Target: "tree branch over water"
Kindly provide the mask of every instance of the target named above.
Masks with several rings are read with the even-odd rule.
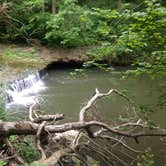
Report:
[[[104,140],[113,144],[111,148],[115,149],[115,144],[120,146],[131,152],[137,153],[141,153],[140,151],[131,147],[126,143],[124,139],[134,139],[138,144],[138,138],[143,137],[166,137],[166,131],[161,129],[158,127],[150,127],[143,120],[139,119],[134,122],[130,122],[114,125],[107,124],[96,120],[86,121],[86,113],[91,110],[96,103],[96,101],[107,96],[109,96],[115,93],[120,96],[124,98],[129,102],[132,103],[128,97],[117,90],[113,89],[110,90],[106,93],[100,93],[98,89],[95,89],[95,94],[91,97],[87,103],[80,111],[79,116],[79,120],[75,122],[56,124],[55,122],[64,118],[64,114],[46,115],[38,115],[34,110],[35,103],[29,107],[29,121],[25,121],[11,122],[0,121],[0,137],[1,137],[7,140],[12,135],[36,135],[36,146],[42,157],[37,161],[34,162],[37,164],[44,164],[48,166],[54,165],[58,163],[64,156],[77,156],[81,162],[87,163],[87,159],[86,155],[82,155],[81,148],[89,151],[93,151],[103,157],[103,161],[107,162],[107,164],[111,164],[112,160],[115,160],[123,165],[127,165],[125,161],[117,156],[116,154],[111,151],[107,150],[107,152],[100,147],[101,145],[97,142],[95,142],[97,139]],[[59,148],[56,147],[51,153],[47,153],[46,147],[48,147],[50,143],[53,144],[58,144]],[[64,146],[60,141],[64,139],[71,143]],[[15,157],[15,161],[19,166],[20,159],[18,163],[18,157]],[[7,155],[3,152],[0,157],[5,155]],[[87,141],[81,141],[83,137]],[[43,140],[48,140],[46,141],[43,144]],[[127,130],[129,126],[131,130]],[[9,158],[9,164],[11,161]],[[11,145],[9,148],[11,149]],[[133,157],[127,156],[131,158]],[[81,157],[84,156],[84,158]]]

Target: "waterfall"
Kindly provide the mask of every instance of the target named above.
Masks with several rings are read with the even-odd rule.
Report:
[[[35,95],[40,91],[44,89],[45,89],[44,83],[42,80],[42,79],[46,74],[45,68],[33,74],[29,74],[27,77],[22,79],[16,80],[8,84],[6,92],[7,98],[7,104],[8,106],[14,104],[18,104],[26,106],[35,102]]]

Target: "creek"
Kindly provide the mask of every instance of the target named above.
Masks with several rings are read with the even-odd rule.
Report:
[[[110,72],[108,72],[97,69],[90,69],[83,72],[79,70],[76,75],[72,69],[62,69],[50,70],[47,75],[42,81],[45,88],[37,93],[36,95],[41,101],[41,111],[45,111],[47,113],[65,113],[65,121],[70,121],[77,120],[80,109],[85,103],[94,93],[96,87],[102,92],[107,92],[108,90],[113,88],[125,93],[126,94],[139,105],[142,105],[143,108],[147,108],[144,106],[150,106],[154,112],[148,113],[147,116],[163,128],[166,129],[166,123],[165,119],[166,115],[166,111],[158,106],[159,96],[163,93],[164,78],[160,78],[152,79],[147,75],[143,75],[135,77],[131,77],[124,79],[122,78],[122,74],[127,68],[117,68]],[[133,115],[128,107],[126,101],[122,98],[116,95],[112,95],[112,96],[98,102],[96,107],[99,113],[96,113],[97,118],[103,121],[110,122],[116,122],[121,119],[125,120],[125,118],[132,118]],[[158,138],[144,138],[146,139],[141,139],[139,144],[134,146],[143,149],[151,145],[152,151],[155,155],[155,166],[165,166],[166,160],[166,144],[160,142]],[[13,115],[13,110],[18,110],[14,114],[19,117],[23,118],[27,112],[26,108],[22,106],[17,104],[13,104],[12,106],[8,106],[7,111],[9,114]],[[28,96],[31,97],[32,93]]]

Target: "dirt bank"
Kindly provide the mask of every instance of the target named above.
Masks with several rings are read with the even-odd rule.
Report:
[[[66,49],[56,48],[52,49],[39,45],[31,46],[8,44],[0,44],[0,78],[1,82],[8,80],[15,79],[16,76],[20,74],[35,70],[39,70],[51,63],[68,63],[72,62],[79,63],[79,64],[84,62],[88,60],[88,58],[85,54],[88,49],[91,49],[87,47],[72,49]]]
[[[0,44],[0,55],[3,56],[7,54],[13,53],[13,52],[19,56],[20,53],[24,54],[25,56],[31,54],[32,58],[30,59],[36,60],[34,59],[39,58],[44,62],[42,63],[47,64],[51,62],[68,62],[72,61],[80,63],[82,62],[82,63],[88,60],[89,59],[87,55],[86,57],[86,51],[90,49],[89,47],[84,47],[72,49],[52,48],[48,48],[40,45],[32,46],[17,45],[5,44]],[[22,61],[25,59],[22,55]],[[21,61],[20,62],[21,64]]]

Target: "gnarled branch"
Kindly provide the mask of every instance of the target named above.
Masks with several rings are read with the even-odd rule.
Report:
[[[105,153],[109,153],[112,157],[120,162],[124,165],[127,164],[118,156],[111,151],[106,151],[100,146],[97,147],[96,141],[95,143],[94,138],[106,139],[121,145],[128,150],[135,153],[141,152],[134,149],[127,145],[124,141],[118,138],[133,138],[137,143],[139,137],[151,136],[155,136],[159,137],[162,136],[166,137],[166,130],[162,130],[158,127],[151,127],[152,129],[147,132],[134,132],[125,129],[128,129],[138,127],[142,129],[150,127],[140,119],[135,122],[129,122],[114,126],[111,126],[105,123],[97,121],[85,121],[85,115],[88,110],[94,106],[98,99],[111,95],[115,93],[126,99],[131,102],[129,98],[125,95],[115,89],[111,89],[106,93],[101,93],[96,88],[95,93],[92,97],[87,103],[80,111],[79,120],[75,122],[58,124],[52,122],[65,118],[63,114],[47,115],[37,115],[33,109],[36,103],[35,103],[29,107],[29,121],[9,122],[0,121],[0,137],[6,138],[12,135],[36,135],[36,142],[37,148],[41,154],[41,160],[34,162],[38,165],[42,164],[50,166],[57,164],[62,157],[72,153],[72,154],[76,152],[76,149],[82,145],[80,142],[82,136],[86,135],[87,140],[87,144],[83,143],[85,148],[95,151],[98,147],[102,150],[98,153],[105,158],[106,161],[109,157],[105,156]],[[68,148],[64,148],[58,149],[49,156],[45,154],[46,151],[42,148],[41,138],[48,134],[49,133],[53,141],[54,137],[57,142],[61,136],[58,137],[58,134],[62,134],[62,136],[67,137],[71,136],[73,140],[68,140],[72,142],[68,146]],[[92,142],[97,148],[94,147],[89,143]],[[88,129],[92,127],[96,128],[94,130]],[[112,145],[112,149],[116,147]],[[88,131],[86,133],[81,131]],[[7,141],[6,144],[10,144]],[[91,134],[92,138],[90,138]]]

